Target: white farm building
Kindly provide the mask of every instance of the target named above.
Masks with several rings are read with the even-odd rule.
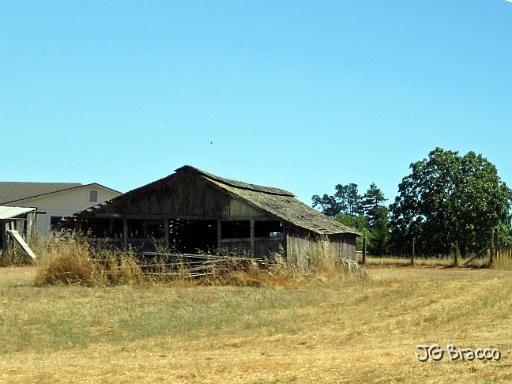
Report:
[[[77,212],[81,211],[105,201],[110,200],[120,195],[122,193],[97,183],[86,184],[74,183],[19,182],[0,182],[0,205],[36,208],[36,216],[35,231],[40,235],[46,235],[49,231],[60,219],[72,216]]]

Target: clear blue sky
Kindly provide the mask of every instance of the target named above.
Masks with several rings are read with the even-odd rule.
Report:
[[[356,182],[364,189],[373,181],[391,198],[410,163],[424,157],[436,146],[465,152],[472,149],[496,164],[503,179],[512,186],[511,149],[512,143],[512,4],[504,0],[378,1],[136,1],[45,1],[3,1],[0,5],[0,179],[4,181],[60,181],[99,182],[123,192],[164,176],[186,163],[226,177],[289,189],[309,205],[311,194],[333,193],[334,184]]]

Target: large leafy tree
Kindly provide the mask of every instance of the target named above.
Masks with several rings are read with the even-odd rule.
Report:
[[[412,238],[416,238],[417,249],[420,253],[446,255],[451,253],[455,255],[459,252],[463,257],[469,253],[480,254],[489,247],[492,233],[497,231],[503,237],[510,232],[510,204],[512,197],[512,192],[498,176],[496,167],[481,155],[471,152],[463,156],[455,152],[437,148],[430,152],[427,158],[410,165],[411,173],[403,179],[399,186],[399,193],[391,207],[391,228],[393,244],[398,251],[404,251],[409,245]]]

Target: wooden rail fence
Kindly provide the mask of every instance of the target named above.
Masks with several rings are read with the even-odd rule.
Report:
[[[254,257],[248,258],[229,256],[202,254],[184,254],[172,253],[150,252],[144,252],[137,261],[137,265],[145,275],[176,277],[197,277],[218,275],[228,271],[246,269],[251,263],[255,263],[259,266],[268,266],[273,263],[268,260]],[[107,269],[102,273],[109,274],[114,274],[124,269],[120,264]],[[103,261],[98,260],[97,263],[101,264]]]

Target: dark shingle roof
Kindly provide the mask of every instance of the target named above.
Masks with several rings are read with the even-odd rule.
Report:
[[[0,204],[3,204],[39,196],[77,187],[83,185],[80,183],[56,183],[34,182],[0,182]]]

